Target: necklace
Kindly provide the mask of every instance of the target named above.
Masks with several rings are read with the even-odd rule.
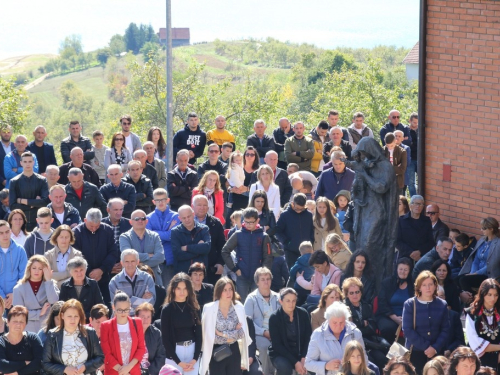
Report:
[[[178,309],[181,310],[182,314],[183,313],[185,308],[186,308],[186,304],[183,308],[180,307],[176,301],[174,301],[175,307],[176,305]]]
[[[495,308],[489,309],[488,310],[483,307],[482,309],[482,313],[480,317],[480,330],[479,334],[487,336],[490,340],[495,340],[499,333],[500,328],[498,324],[498,317]],[[487,317],[492,317],[492,324],[490,325],[488,321]]]

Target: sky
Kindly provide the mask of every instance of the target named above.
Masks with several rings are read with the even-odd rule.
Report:
[[[172,27],[189,27],[191,31],[191,42],[212,41],[217,38],[223,40],[237,40],[251,37],[256,39],[269,37],[297,43],[305,42],[324,48],[333,48],[338,46],[355,47],[373,47],[377,45],[393,45],[410,48],[418,41],[419,19],[419,0],[308,0],[250,0],[245,2],[236,0],[172,0]],[[76,34],[81,36],[85,52],[106,46],[113,34],[122,34],[130,22],[151,24],[155,30],[165,26],[166,0],[46,0],[42,2],[33,0],[3,0],[0,9],[0,58],[42,53],[57,53],[61,41],[68,35]]]

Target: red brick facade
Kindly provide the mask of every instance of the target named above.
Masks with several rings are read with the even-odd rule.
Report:
[[[425,198],[428,203],[437,203],[441,208],[441,219],[451,227],[456,227],[470,234],[480,234],[479,220],[484,217],[493,216],[500,220],[499,210],[500,194],[500,1],[489,0],[448,1],[428,0],[426,91],[426,128],[425,145],[426,159]],[[444,182],[444,165],[451,165],[451,182]]]

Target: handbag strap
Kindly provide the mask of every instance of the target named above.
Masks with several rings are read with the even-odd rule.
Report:
[[[415,331],[416,327],[416,305],[417,301],[416,297],[414,297],[413,316],[413,328]],[[397,342],[399,338],[400,333],[402,328],[402,324],[400,324],[397,329],[396,331],[395,340]]]

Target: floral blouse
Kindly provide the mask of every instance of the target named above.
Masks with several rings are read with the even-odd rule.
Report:
[[[78,368],[86,362],[88,358],[88,354],[87,349],[79,337],[80,332],[77,328],[73,333],[70,333],[65,330],[64,331],[61,356],[64,365],[73,367]]]
[[[220,310],[218,310],[217,315],[216,326],[216,330],[228,336],[226,337],[228,338],[217,335],[216,334],[214,344],[219,345],[227,343],[228,339],[236,340],[244,338],[244,334],[243,327],[236,331],[236,326],[240,323],[233,305],[231,305],[228,312],[227,318],[224,317]]]

